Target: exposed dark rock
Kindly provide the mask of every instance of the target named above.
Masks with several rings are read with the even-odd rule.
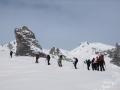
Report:
[[[118,43],[116,43],[116,48],[110,51],[108,51],[110,57],[112,58],[111,63],[116,64],[114,65],[120,66],[120,44]]]
[[[16,43],[17,43],[16,50],[16,55],[19,56],[27,56],[31,55],[32,56],[37,52],[41,52],[42,48],[36,39],[34,33],[25,26],[21,27],[23,28],[17,28],[15,29]]]
[[[49,54],[55,55],[58,56],[62,54],[59,48],[52,47],[49,52]]]

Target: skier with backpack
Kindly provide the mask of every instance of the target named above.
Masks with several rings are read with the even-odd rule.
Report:
[[[104,55],[100,55],[99,60],[100,71],[105,71],[105,67],[103,66],[105,66]]]
[[[77,58],[73,58],[75,59],[73,63],[75,68],[76,70],[77,68],[78,59]]]
[[[50,59],[51,59],[50,55],[47,55],[46,60],[47,58],[48,65],[50,65]]]
[[[91,62],[93,72],[96,68],[95,63],[95,58],[93,58]]]
[[[12,59],[13,52],[14,51],[10,51],[10,56]]]
[[[34,63],[40,63],[38,62],[39,56],[39,54],[36,54],[36,62]]]
[[[61,67],[62,67],[62,61],[63,57],[64,56],[60,55],[58,61],[58,66]]]
[[[89,58],[87,61],[86,59],[87,69],[90,70],[90,68],[91,62]]]

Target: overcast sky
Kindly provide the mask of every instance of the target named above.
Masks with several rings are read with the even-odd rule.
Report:
[[[36,35],[36,37],[39,41],[43,48],[49,48],[55,46],[61,48],[68,49],[72,49],[79,45],[81,41],[82,42],[85,41],[96,42],[100,42],[113,45],[117,42],[120,42],[120,0],[0,0],[0,43],[4,43],[15,39],[14,30],[14,28],[18,27],[22,27],[24,25],[31,29]]]

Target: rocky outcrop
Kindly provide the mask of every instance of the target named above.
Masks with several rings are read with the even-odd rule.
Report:
[[[43,51],[42,50],[42,48],[36,39],[34,33],[25,26],[21,27],[23,28],[17,28],[15,29],[16,43],[17,43],[16,50],[16,55],[19,56],[29,56],[29,55],[33,56],[35,53]]]
[[[58,56],[62,54],[59,48],[52,47],[49,52],[49,54],[53,55],[57,55]]]

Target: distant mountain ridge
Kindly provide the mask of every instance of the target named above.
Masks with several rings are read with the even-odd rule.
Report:
[[[81,58],[90,58],[94,57],[97,53],[101,53],[105,51],[110,50],[116,47],[109,45],[101,43],[96,42],[92,43],[87,42],[83,42],[80,44],[81,45],[76,48],[72,50],[71,50],[69,54],[76,57]]]
[[[74,59],[72,58],[75,57],[76,57],[80,59],[84,59],[84,60],[89,58],[90,59],[96,56],[97,53],[106,52],[104,51],[110,50],[116,47],[109,45],[101,43],[96,42],[92,43],[86,42],[82,42],[78,47],[70,51],[59,48],[59,49],[61,53],[62,54],[68,58]],[[13,48],[11,49],[14,50],[15,53],[16,47],[16,41],[15,40],[11,42],[8,43],[8,44],[2,45],[7,48],[8,48],[9,44],[10,44],[11,44]],[[50,49],[43,49],[42,52],[47,54],[51,54],[49,53],[50,51]]]

